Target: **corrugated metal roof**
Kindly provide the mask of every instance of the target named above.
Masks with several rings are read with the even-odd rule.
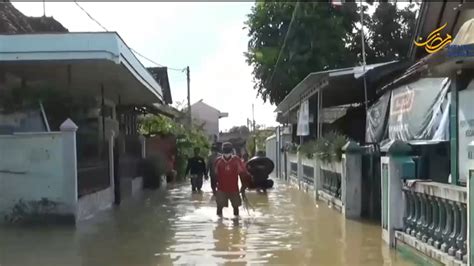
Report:
[[[367,65],[366,66],[364,71],[362,66],[331,70],[326,71],[314,72],[310,74],[297,85],[284,99],[276,108],[275,112],[286,112],[294,108],[294,106],[299,104],[299,102],[308,98],[319,90],[323,90],[327,87],[331,87],[330,81],[342,78],[340,77],[352,78],[355,82],[366,74],[381,67],[399,63],[398,61],[391,61],[382,63]]]

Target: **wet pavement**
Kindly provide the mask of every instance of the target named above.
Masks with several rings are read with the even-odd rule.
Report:
[[[254,208],[247,212],[242,208],[240,220],[233,219],[232,209],[224,209],[224,219],[219,219],[215,214],[215,203],[209,188],[209,183],[205,182],[203,194],[192,194],[188,185],[169,186],[166,190],[144,193],[140,197],[125,201],[120,207],[105,211],[86,221],[81,222],[76,229],[70,227],[0,228],[0,265],[142,265],[223,265],[268,264],[281,265],[412,265],[382,243],[380,227],[376,224],[345,220],[339,213],[323,204],[318,205],[306,194],[277,182],[274,189],[266,195],[251,192],[247,193],[250,202]]]

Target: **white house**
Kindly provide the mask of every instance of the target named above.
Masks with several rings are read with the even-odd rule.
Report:
[[[192,105],[191,106],[191,111],[193,120],[197,125],[202,126],[211,141],[217,141],[219,134],[219,119],[221,118],[228,117],[228,113],[224,113],[209,105],[203,102],[202,99]]]
[[[87,217],[98,210],[110,206],[115,199],[114,192],[121,188],[115,185],[114,179],[118,178],[114,154],[114,144],[122,139],[129,144],[125,147],[138,146],[134,159],[139,160],[142,155],[142,140],[136,133],[137,125],[136,112],[147,107],[165,105],[164,90],[154,77],[138,60],[130,49],[116,32],[97,32],[95,33],[63,33],[0,35],[0,90],[11,90],[33,87],[39,90],[45,87],[52,87],[67,91],[77,97],[86,95],[98,99],[97,104],[90,115],[73,121],[69,119],[57,127],[38,127],[26,130],[17,130],[19,123],[8,121],[7,133],[0,134],[0,217],[10,213],[19,202],[36,203],[46,199],[53,202],[58,206],[52,211],[73,221]],[[132,187],[140,188],[141,178],[136,170],[133,174]],[[42,112],[41,115],[46,125],[51,121],[52,112]],[[124,163],[120,158],[118,165]]]

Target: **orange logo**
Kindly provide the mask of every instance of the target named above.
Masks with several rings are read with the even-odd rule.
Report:
[[[447,22],[444,25],[438,28],[431,32],[424,42],[416,42],[415,40],[414,44],[419,47],[424,47],[427,52],[431,54],[439,51],[452,42],[452,36],[446,33],[446,37],[444,39],[442,38],[440,32],[447,26]],[[420,37],[419,36],[418,41],[422,41],[423,39],[424,38]]]

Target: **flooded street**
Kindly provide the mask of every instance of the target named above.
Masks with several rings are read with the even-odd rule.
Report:
[[[342,215],[322,204],[318,206],[309,196],[297,190],[277,182],[276,187],[265,196],[250,191],[247,196],[255,209],[248,212],[241,210],[241,219],[232,220],[232,209],[224,209],[224,218],[219,220],[215,214],[215,204],[207,181],[202,194],[192,194],[189,185],[178,185],[161,192],[146,192],[136,199],[125,201],[122,206],[103,212],[91,219],[83,222],[74,229],[70,227],[32,228],[0,228],[0,265],[145,265],[198,264],[205,265],[228,264],[343,265],[412,265],[382,243],[379,225],[344,220]]]

